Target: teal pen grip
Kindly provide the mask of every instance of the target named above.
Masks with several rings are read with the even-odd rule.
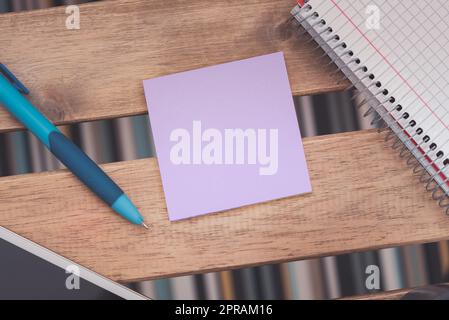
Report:
[[[50,147],[50,151],[87,186],[98,196],[118,213],[131,222],[135,224],[142,224],[143,219],[137,209],[127,197],[118,185],[93,161],[79,148],[69,139],[59,132],[52,132],[49,137]]]
[[[110,206],[124,193],[117,185],[103,170],[69,139],[59,132],[52,132],[49,137],[50,147],[50,151],[88,187]]]

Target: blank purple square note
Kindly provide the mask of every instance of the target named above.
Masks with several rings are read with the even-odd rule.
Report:
[[[156,151],[170,220],[177,220],[285,197],[311,192],[311,186],[283,54],[279,52],[271,54],[146,80],[144,86]]]

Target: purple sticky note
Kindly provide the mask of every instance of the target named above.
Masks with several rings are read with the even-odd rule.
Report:
[[[177,220],[285,197],[311,192],[311,186],[283,54],[279,52],[271,54],[146,80],[144,86],[156,151],[170,220]]]

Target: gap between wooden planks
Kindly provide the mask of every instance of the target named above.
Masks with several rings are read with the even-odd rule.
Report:
[[[148,279],[285,261],[415,243],[429,242],[449,238],[449,220],[395,152],[385,145],[381,136],[372,130],[303,139],[313,189],[313,193],[245,207],[177,222],[169,222],[166,210],[157,162],[154,158],[103,165],[105,169],[118,182],[140,208],[151,227],[150,231],[131,225],[116,215],[65,170],[0,178],[0,224],[65,256],[115,280],[126,281]]]
[[[337,83],[341,75],[329,75],[335,67],[327,64],[326,58],[319,60],[313,50],[314,44],[299,40],[294,26],[286,24],[296,0],[217,0],[174,1],[154,0],[116,0],[80,5],[81,30],[67,30],[65,24],[67,16],[63,7],[0,15],[0,62],[6,64],[31,91],[30,100],[57,125],[70,123],[141,114],[146,112],[142,83],[144,79],[279,51],[284,51],[293,95],[302,95],[341,90],[347,86],[347,82]],[[0,107],[0,132],[22,128],[4,109]]]

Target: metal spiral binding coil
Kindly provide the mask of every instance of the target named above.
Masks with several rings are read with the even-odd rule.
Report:
[[[423,161],[427,158],[431,160],[430,153],[435,152],[436,158],[441,160],[444,155],[443,151],[437,150],[436,143],[431,143],[428,151],[424,152],[423,146],[432,140],[417,124],[413,119],[408,120],[410,116],[407,112],[402,111],[402,107],[383,85],[375,77],[362,62],[330,26],[325,29],[326,21],[320,17],[310,4],[306,2],[303,7],[299,5],[293,10],[291,19],[297,23],[298,29],[303,28],[299,35],[309,34],[310,38],[307,43],[314,41],[318,44],[313,50],[324,50],[324,54],[318,59],[328,56],[331,60],[328,64],[333,64],[338,68],[332,73],[332,77],[341,71],[344,75],[337,83],[350,78],[344,71],[352,73],[355,78],[346,90],[356,89],[352,101],[363,96],[363,101],[357,103],[357,108],[368,106],[364,116],[375,115],[370,124],[379,127],[379,132],[386,128],[385,142],[389,144],[394,150],[398,150],[400,158],[405,160],[406,164],[419,176],[419,181],[425,184],[426,191],[430,192],[432,197],[445,212],[449,216],[449,192],[444,190],[443,186],[447,187],[449,180],[442,172],[449,167],[449,158],[446,158],[438,169],[433,168],[435,161]],[[409,121],[403,128],[393,116],[393,111],[402,119]],[[406,138],[407,130],[416,127],[415,131]],[[319,32],[314,29],[319,26],[325,28]],[[323,42],[328,46],[327,50],[322,46]],[[378,89],[375,93],[371,92],[374,87]],[[341,53],[336,53],[339,48],[343,49]],[[416,142],[418,137],[422,137],[420,142]],[[341,62],[341,67],[337,63],[338,58]],[[330,56],[331,51],[336,57]],[[350,59],[345,63],[344,58]],[[315,34],[310,32],[314,30]]]

